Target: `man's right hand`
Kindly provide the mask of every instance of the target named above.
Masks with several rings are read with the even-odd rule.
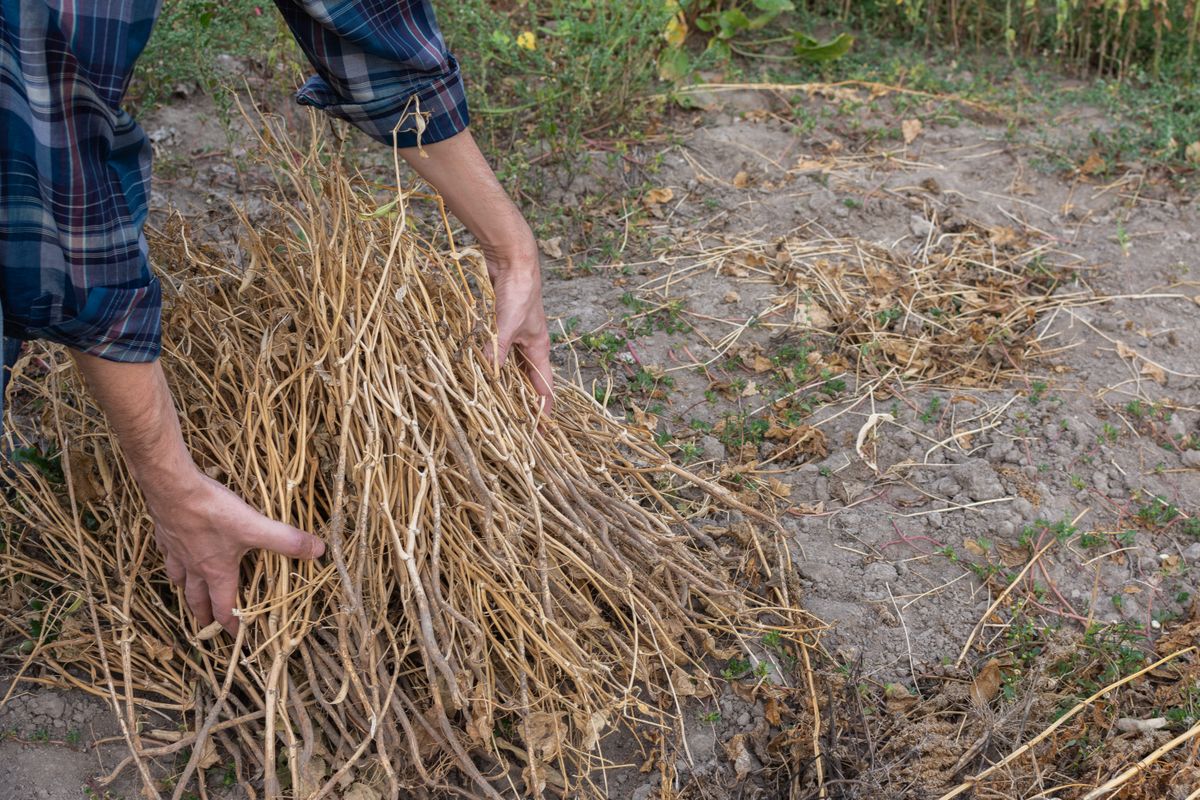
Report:
[[[143,495],[156,527],[156,543],[166,559],[167,576],[184,590],[185,600],[202,628],[216,619],[232,634],[239,624],[231,610],[236,607],[240,560],[250,549],[262,548],[287,557],[313,559],[324,554],[324,542],[309,534],[261,515],[225,487],[205,476],[194,464],[184,444],[175,407],[159,362],[119,363],[72,351],[76,362],[118,438],[128,467]]]
[[[260,548],[291,558],[312,559],[323,555],[325,545],[321,540],[292,526],[269,519],[252,508],[228,489],[196,470],[190,485],[165,487],[143,482],[141,488],[154,522],[156,543],[164,558],[168,577],[182,589],[187,603],[201,628],[216,620],[231,634],[236,632],[239,623],[232,609],[237,605],[239,569],[242,557],[251,549]]]

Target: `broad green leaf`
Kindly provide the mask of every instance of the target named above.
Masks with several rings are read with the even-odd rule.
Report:
[[[681,48],[670,48],[662,50],[658,59],[658,72],[661,80],[671,82],[678,82],[685,78],[691,71],[691,61],[686,51]]]
[[[707,49],[718,61],[724,61],[731,58],[732,52],[727,42],[714,37],[709,43]]]
[[[751,27],[751,22],[744,12],[737,8],[732,8],[720,13],[718,17],[719,30],[718,36],[723,39],[733,38],[736,34]]]
[[[787,11],[793,11],[795,7],[791,0],[753,0],[752,5],[759,10],[773,14],[778,14]]]
[[[796,35],[795,55],[802,60],[817,62],[827,62],[835,60],[845,55],[851,48],[854,42],[854,38],[848,34],[842,33],[830,41],[823,43],[818,43],[810,37],[800,34]]]

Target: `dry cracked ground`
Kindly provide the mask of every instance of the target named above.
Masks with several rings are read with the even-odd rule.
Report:
[[[815,92],[719,91],[692,94],[694,109],[671,111],[647,140],[624,148],[602,142],[564,166],[549,168],[531,213],[539,222],[557,367],[695,466],[771,503],[784,521],[809,610],[831,625],[823,640],[831,666],[865,684],[913,687],[938,668],[977,673],[997,654],[1015,656],[1014,619],[1081,631],[1095,624],[1124,624],[1148,645],[1192,614],[1200,559],[1200,268],[1200,203],[1176,193],[1149,169],[1102,177],[1088,173],[1086,151],[1070,149],[1104,121],[1081,112],[1014,126],[1001,113],[925,98],[897,115],[890,95],[850,86]],[[0,713],[0,796],[14,800],[73,800],[120,759],[116,722],[100,700],[27,682],[17,683]],[[145,123],[160,151],[155,213],[176,205],[225,239],[233,226],[226,205],[246,188],[234,145],[202,101],[164,108]],[[688,749],[673,782],[696,797],[788,796],[756,778],[768,711],[733,691],[695,703]],[[633,768],[613,772],[610,797],[659,797],[659,778]],[[1069,172],[1044,166],[1048,140],[1084,168]],[[210,771],[209,797],[235,797],[217,769]],[[114,798],[138,794],[133,774],[107,788]],[[383,179],[391,167],[363,146],[363,161]],[[736,531],[738,519],[715,519],[715,530]],[[1129,749],[1143,754],[1154,738]]]

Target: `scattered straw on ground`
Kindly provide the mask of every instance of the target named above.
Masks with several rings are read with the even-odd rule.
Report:
[[[244,230],[249,266],[241,272],[191,238],[179,219],[151,238],[152,253],[166,274],[165,362],[197,462],[269,515],[319,533],[330,545],[323,563],[297,563],[261,553],[246,560],[239,637],[199,635],[165,578],[145,509],[97,412],[65,358],[40,348],[24,360],[8,432],[13,444],[61,451],[62,484],[49,470],[20,469],[11,478],[3,513],[21,526],[0,558],[0,572],[14,593],[39,597],[38,630],[22,678],[74,686],[112,699],[133,755],[121,768],[138,768],[150,797],[160,796],[146,760],[187,750],[192,754],[169,795],[180,800],[196,771],[231,762],[243,787],[260,784],[267,796],[326,797],[367,785],[387,796],[604,796],[610,734],[630,730],[643,759],[670,764],[682,747],[680,705],[707,684],[706,658],[756,657],[743,636],[778,630],[805,664],[815,624],[799,610],[783,536],[771,522],[718,487],[677,468],[647,439],[614,420],[582,391],[563,386],[554,419],[535,423],[538,400],[513,366],[493,375],[484,354],[491,345],[489,291],[482,260],[414,224],[403,198],[380,210],[319,135],[303,150],[273,124],[263,124],[264,140],[280,191],[269,219]],[[761,525],[745,548],[712,539],[688,518],[734,506]],[[4,618],[10,634],[28,635],[29,617]]]
[[[1028,361],[1046,351],[1035,327],[1041,313],[1083,301],[1083,292],[1057,293],[1057,271],[1043,246],[1031,246],[1013,230],[965,223],[938,231],[931,224],[929,234],[911,254],[853,238],[790,236],[771,241],[731,239],[726,244],[703,246],[684,256],[690,262],[644,284],[642,289],[671,299],[710,270],[745,282],[769,284],[775,291],[768,304],[750,319],[729,322],[730,332],[713,344],[718,357],[735,350],[739,339],[753,327],[794,335],[830,336],[844,366],[851,370],[860,385],[882,378],[907,384],[941,384],[965,387],[991,387],[1022,373]]]

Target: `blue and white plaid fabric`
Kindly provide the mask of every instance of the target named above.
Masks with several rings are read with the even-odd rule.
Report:
[[[151,147],[144,132],[120,106],[136,60],[144,49],[161,6],[159,0],[0,0],[0,318],[5,366],[15,360],[14,340],[48,339],[106,359],[131,362],[155,360],[160,351],[161,289],[148,264],[143,228],[148,211]],[[457,62],[447,50],[429,0],[276,0],[276,5],[317,73],[298,91],[297,100],[349,121],[390,146],[395,128],[400,147],[446,140],[469,124],[464,87]]]

